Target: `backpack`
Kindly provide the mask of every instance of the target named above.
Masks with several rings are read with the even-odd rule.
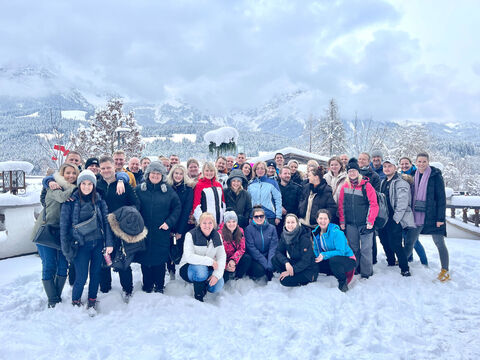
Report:
[[[375,191],[377,198],[377,202],[379,207],[379,211],[377,216],[375,220],[374,227],[376,229],[381,229],[385,226],[388,221],[389,217],[389,211],[386,196],[384,193],[375,190]],[[366,183],[362,185],[362,192],[364,197],[368,202],[368,197],[366,191]]]

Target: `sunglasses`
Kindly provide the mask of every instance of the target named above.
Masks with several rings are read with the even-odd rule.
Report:
[[[256,219],[261,219],[265,217],[265,215],[256,215],[252,217]]]

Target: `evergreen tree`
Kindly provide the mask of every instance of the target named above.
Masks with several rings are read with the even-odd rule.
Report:
[[[123,113],[123,101],[119,99],[112,99],[108,101],[106,108],[97,110],[94,117],[89,120],[89,127],[80,127],[76,135],[72,137],[72,148],[81,153],[84,158],[106,154],[112,154],[115,150],[120,149],[125,151],[127,158],[141,155],[145,145],[143,144],[139,128],[135,119],[133,111],[126,114]]]
[[[320,154],[330,156],[343,154],[346,148],[345,139],[346,139],[344,126],[339,116],[338,110],[338,106],[334,98],[332,98],[323,118],[321,118],[317,128],[317,133],[320,140],[320,145],[317,150]]]

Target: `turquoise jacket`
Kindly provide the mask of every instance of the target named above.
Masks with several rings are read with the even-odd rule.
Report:
[[[324,260],[328,259],[335,256],[342,256],[351,257],[354,255],[353,252],[349,246],[346,238],[344,232],[340,229],[338,225],[331,223],[327,227],[327,232],[320,236],[321,230],[319,225],[312,231],[313,237],[313,249],[316,258],[322,253]]]

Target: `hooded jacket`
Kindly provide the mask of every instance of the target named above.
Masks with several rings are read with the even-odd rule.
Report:
[[[272,265],[271,261],[275,253],[278,243],[276,228],[265,220],[265,222],[261,225],[256,224],[254,221],[245,229],[246,248],[248,253],[253,257],[251,258],[259,263],[266,269],[272,269]]]
[[[332,195],[336,203],[338,204],[339,197],[340,193],[340,190],[346,180],[347,176],[347,174],[345,171],[341,172],[336,176],[333,175],[331,171],[328,171],[324,176],[324,178],[332,190]]]
[[[338,209],[340,224],[347,224],[359,227],[369,224],[374,225],[379,209],[376,193],[374,188],[366,179],[362,179],[362,181],[356,186],[351,185],[347,180],[341,189],[339,198]],[[364,198],[362,187],[365,183],[366,189],[367,199]]]
[[[306,216],[307,210],[310,194],[316,194],[312,201],[310,216],[309,222],[311,225],[316,224],[316,215],[319,209],[327,209],[331,216],[333,222],[337,222],[337,205],[333,198],[332,193],[331,187],[327,183],[325,179],[322,179],[319,185],[314,188],[313,184],[308,183],[303,186],[302,196],[299,205],[299,218],[304,219]]]
[[[354,254],[349,245],[344,233],[338,225],[330,223],[327,228],[327,230],[322,236],[320,226],[318,226],[312,231],[313,239],[313,249],[315,257],[318,257],[321,253],[325,261],[335,256],[341,256],[352,257]]]
[[[227,181],[227,188],[224,192],[225,200],[227,208],[232,208],[235,212],[237,214],[239,226],[244,229],[249,223],[249,219],[251,214],[252,208],[252,201],[251,196],[246,189],[248,185],[248,182],[244,174],[239,170],[232,170]],[[231,189],[231,182],[234,177],[240,177],[242,180],[242,185],[243,189],[237,194]]]
[[[400,174],[396,173],[392,179],[389,189],[389,194],[390,204],[394,211],[393,216],[393,220],[398,223],[404,228],[416,228],[415,223],[411,206],[411,191],[409,183],[405,180],[404,180]],[[382,189],[384,183],[388,179],[384,179],[381,184]]]
[[[193,188],[183,183],[172,186],[179,198],[181,205],[181,211],[177,222],[171,231],[173,232],[181,234],[182,236],[186,234],[189,226],[188,222],[189,216],[191,212],[193,204]]]

